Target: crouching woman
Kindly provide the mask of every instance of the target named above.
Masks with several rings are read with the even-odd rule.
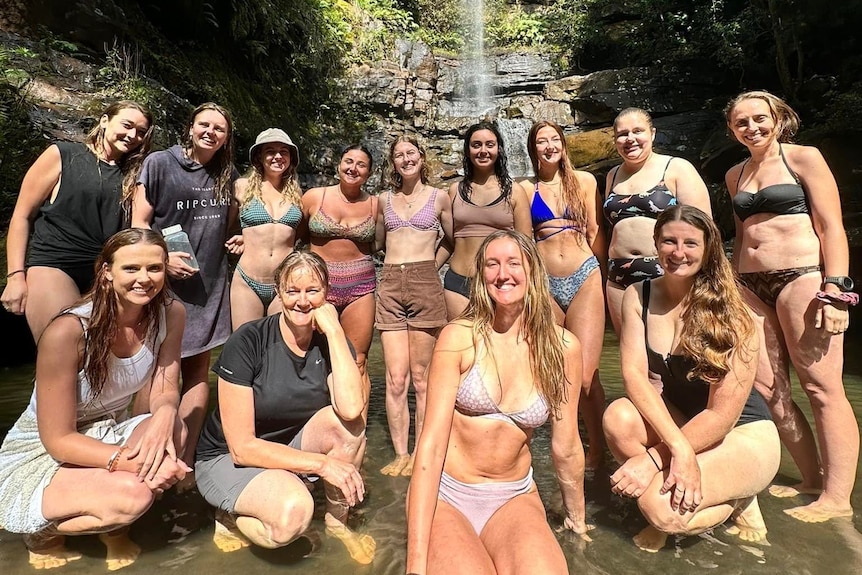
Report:
[[[634,538],[641,550],[659,551],[669,534],[697,534],[732,519],[731,531],[748,541],[762,540],[767,533],[755,496],[772,481],[780,462],[780,441],[764,400],[753,386],[759,348],[753,320],[742,299],[722,247],[719,232],[708,215],[693,206],[678,205],[665,210],[656,221],[654,237],[664,276],[629,286],[623,296],[621,348],[622,373],[627,397],[611,403],[603,419],[609,447],[621,466],[611,477],[612,492],[635,499],[650,525]],[[649,371],[662,379],[661,393],[650,383]]]
[[[359,470],[365,447],[365,423],[363,415],[368,399],[352,349],[339,322],[336,308],[325,301],[330,279],[324,259],[312,252],[292,251],[275,271],[276,291],[282,307],[281,313],[244,323],[230,337],[213,369],[218,376],[218,407],[207,419],[197,448],[196,475],[198,488],[205,499],[217,508],[214,541],[222,551],[233,551],[251,543],[264,548],[283,547],[304,534],[309,528],[315,504],[303,480],[323,479],[327,502],[325,521],[327,533],[343,541],[356,562],[371,563],[375,544],[369,535],[357,535],[346,527],[349,508],[363,501],[365,489]]]

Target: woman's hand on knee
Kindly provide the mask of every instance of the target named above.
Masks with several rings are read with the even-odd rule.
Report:
[[[674,453],[672,457],[669,472],[660,490],[661,495],[672,491],[670,503],[672,509],[676,510],[681,514],[695,511],[702,499],[700,469],[694,451],[689,450],[680,454]]]
[[[365,492],[364,483],[360,473],[356,467],[350,463],[338,460],[329,456],[325,456],[325,462],[319,474],[325,481],[341,490],[348,504],[352,507],[363,501]]]
[[[185,478],[186,474],[193,470],[180,459],[163,458],[158,470],[151,479],[148,477],[144,479],[145,483],[152,491],[159,492],[169,489],[178,482]]]
[[[630,458],[624,463],[617,470],[610,478],[612,493],[628,497],[637,498],[642,495],[659,471],[651,458],[646,452]]]

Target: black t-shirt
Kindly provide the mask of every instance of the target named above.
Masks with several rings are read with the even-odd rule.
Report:
[[[315,331],[306,354],[303,358],[290,350],[283,340],[279,324],[281,313],[243,324],[227,340],[213,370],[219,377],[233,384],[251,387],[253,391],[255,430],[256,437],[287,445],[315,413],[331,403],[327,379],[331,369],[327,337]],[[205,461],[228,452],[220,415],[220,408],[216,408],[204,425],[197,448],[196,459]]]

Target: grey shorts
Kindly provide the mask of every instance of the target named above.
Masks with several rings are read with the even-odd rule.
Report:
[[[195,478],[198,490],[205,500],[215,507],[231,513],[235,513],[235,504],[240,495],[247,485],[258,475],[268,470],[264,468],[236,466],[231,458],[230,453],[226,453],[205,461],[195,461]],[[287,446],[299,450],[302,442],[302,429]],[[310,476],[309,480],[316,480],[317,476]]]

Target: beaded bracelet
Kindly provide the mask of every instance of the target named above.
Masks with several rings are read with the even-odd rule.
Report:
[[[128,449],[128,446],[123,446],[114,452],[108,461],[106,468],[108,472],[113,472],[117,469],[122,453]]]
[[[816,292],[816,299],[826,303],[843,303],[852,306],[858,305],[859,295],[854,292],[848,292],[836,293],[821,291]]]

